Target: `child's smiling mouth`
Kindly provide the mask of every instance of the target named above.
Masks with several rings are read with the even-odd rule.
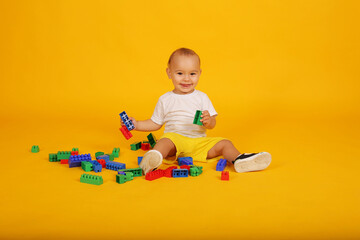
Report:
[[[193,84],[179,84],[183,87],[186,88],[191,86]]]

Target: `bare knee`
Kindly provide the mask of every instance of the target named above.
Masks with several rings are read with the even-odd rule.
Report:
[[[156,150],[160,152],[163,156],[163,158],[167,158],[166,157],[175,155],[176,151],[176,148],[174,144],[170,139],[166,138],[161,138],[163,139],[158,140],[155,146],[154,145],[154,150]]]
[[[222,155],[223,155],[223,150],[228,146],[229,146],[233,145],[231,141],[226,139],[224,139],[215,144],[208,152],[207,158],[211,158],[216,157]]]

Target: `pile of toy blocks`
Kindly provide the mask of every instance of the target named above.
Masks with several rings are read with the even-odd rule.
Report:
[[[156,143],[156,139],[154,135],[151,133],[147,136],[148,140],[149,141],[137,142],[136,142],[130,145],[131,150],[135,151],[141,149],[145,151],[149,150],[149,149],[154,147]]]

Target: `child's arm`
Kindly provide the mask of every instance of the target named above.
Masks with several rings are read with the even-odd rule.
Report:
[[[134,117],[129,117],[129,119],[133,122],[135,129],[133,130],[142,131],[154,131],[158,130],[163,126],[155,123],[150,119],[145,120],[141,121],[138,121],[133,118]],[[122,121],[121,120],[121,125],[124,125]]]
[[[202,119],[200,120],[207,129],[213,129],[215,127],[216,123],[216,117],[214,116],[210,116],[209,112],[206,109],[204,112],[203,110],[201,117]]]

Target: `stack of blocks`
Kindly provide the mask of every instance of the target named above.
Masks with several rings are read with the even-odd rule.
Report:
[[[69,166],[69,168],[75,167],[79,167],[81,166],[81,162],[84,161],[91,161],[91,155],[89,154],[83,154],[81,155],[74,155],[69,157],[69,162],[68,160]]]
[[[125,111],[124,111],[119,114],[121,119],[124,124],[125,125],[121,127],[120,130],[124,136],[127,140],[131,138],[132,136],[131,132],[129,132],[135,128],[132,122],[129,118]]]

